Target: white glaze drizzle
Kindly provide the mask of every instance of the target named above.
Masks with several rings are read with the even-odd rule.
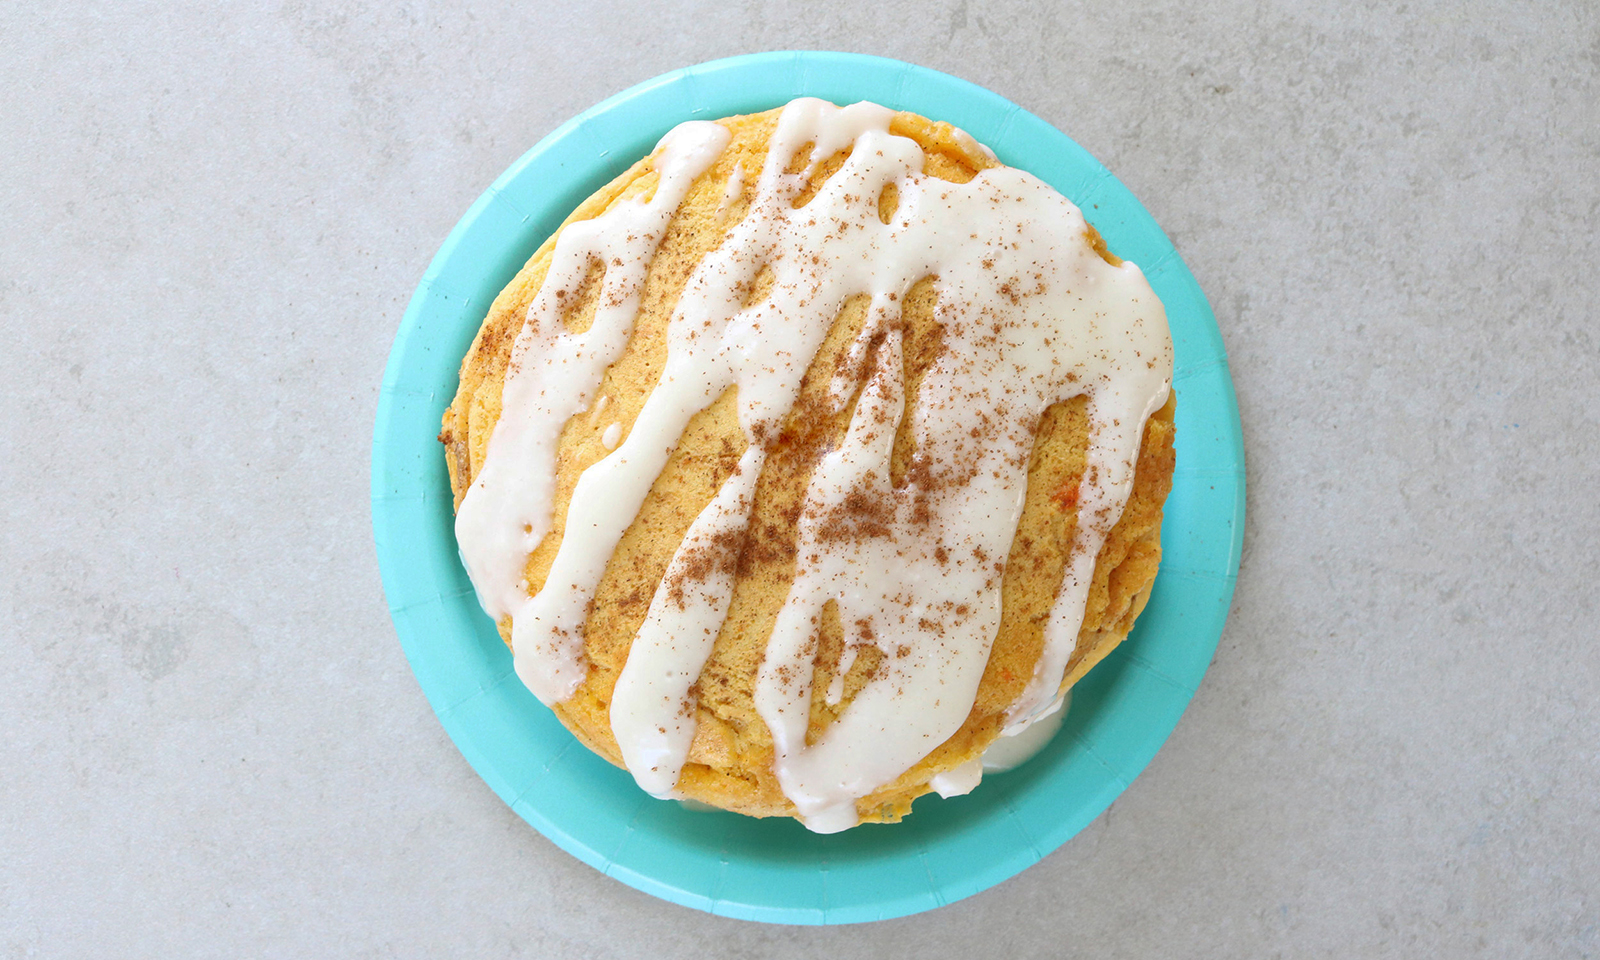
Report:
[[[716,568],[708,577],[688,585],[680,598],[665,589],[657,590],[612,694],[612,730],[627,766],[641,787],[657,797],[672,797],[694,734],[694,706],[689,693],[711,651],[731,599],[733,580],[731,573]],[[715,544],[720,536],[744,527],[759,473],[760,449],[752,445],[743,455],[736,472],[692,524],[663,579],[668,582],[683,578],[694,551]]]
[[[606,368],[620,355],[632,333],[647,268],[666,228],[696,178],[708,168],[726,146],[732,134],[714,122],[691,122],[678,126],[662,139],[654,165],[659,181],[649,201],[630,200],[615,205],[598,217],[569,224],[559,234],[548,272],[514,344],[502,394],[502,413],[492,432],[487,459],[460,506],[455,526],[461,556],[483,607],[493,618],[513,618],[513,652],[518,677],[546,704],[566,699],[583,679],[581,605],[574,611],[571,596],[545,590],[530,598],[524,572],[527,558],[551,528],[558,435],[568,419],[588,406]],[[576,293],[595,260],[607,265],[593,322],[582,334],[565,330],[561,300]],[[569,567],[588,567],[596,581],[610,551],[573,558],[569,546],[582,550],[583,536],[565,537],[561,553]]]
[[[1028,725],[1012,734],[999,737],[987,748],[981,758],[983,773],[997,773],[1011,770],[1030,760],[1046,746],[1060,729],[1067,714],[1072,692],[1069,688],[1050,710],[1037,717]]]
[[[977,787],[985,774],[1007,772],[1027,762],[1043,750],[1060,730],[1072,694],[1069,688],[1053,707],[1013,733],[1000,736],[987,747],[983,754],[953,768],[937,774],[929,780],[929,786],[944,798],[968,794]]]
[[[730,212],[742,193],[744,182],[744,172],[742,164],[736,162],[726,182],[722,199],[714,216],[718,222],[723,221]]]
[[[692,558],[747,523],[754,485],[766,457],[760,438],[775,435],[823,338],[848,296],[869,294],[868,319],[849,355],[865,379],[846,436],[815,468],[801,515],[795,581],[777,620],[754,690],[755,707],[773,734],[778,781],[810,829],[829,833],[858,823],[855,801],[903,773],[958,729],[970,710],[999,620],[1001,576],[1023,501],[1034,429],[1049,404],[1088,393],[1091,438],[1071,559],[1046,629],[1046,648],[1024,693],[1007,713],[1006,734],[1016,734],[1053,707],[1078,633],[1096,556],[1125,504],[1145,419],[1166,400],[1172,351],[1163,310],[1135,265],[1109,266],[1087,246],[1081,212],[1047,186],[1023,172],[997,167],[961,185],[924,176],[920,147],[887,132],[892,112],[868,103],[842,108],[797,99],[781,115],[747,214],[689,278],[670,322],[665,370],[620,447],[580,476],[566,520],[567,531],[543,591],[528,599],[521,566],[549,526],[555,439],[567,417],[585,408],[605,368],[624,346],[648,257],[687,186],[723,146],[699,124],[670,133],[656,162],[662,179],[650,204],[589,230],[566,250],[567,228],[518,346],[485,470],[475,484],[497,491],[457,534],[478,590],[491,614],[513,613],[517,672],[547,704],[567,696],[582,678],[582,618],[612,552],[691,417],[733,386],[748,447],[736,471],[697,519],[668,569],[667,582],[680,582]],[[726,615],[733,580],[715,572],[676,591],[658,590],[613,693],[610,721],[627,765],[646,791],[671,797],[694,734],[692,687]],[[889,485],[889,455],[904,406],[898,307],[913,283],[936,275],[945,349],[925,375],[910,426],[929,484]],[[599,350],[560,329],[548,301],[553,281],[575,290],[597,245],[609,255],[625,232],[651,237],[628,262],[633,302]],[[806,745],[816,617],[830,600],[853,632],[825,699],[836,704],[858,645],[872,642],[884,653],[882,665],[818,742]],[[845,165],[799,210],[790,205],[818,162],[853,146]],[[885,507],[881,521],[840,539],[836,534],[862,496]],[[934,778],[939,791],[965,792],[982,776],[979,761]],[[776,277],[767,299],[741,309],[742,291],[764,263]],[[900,204],[890,224],[879,222],[876,199],[889,182],[898,187]],[[789,157],[810,142],[812,164],[799,174],[783,173]],[[842,409],[860,376],[836,379],[831,394]]]

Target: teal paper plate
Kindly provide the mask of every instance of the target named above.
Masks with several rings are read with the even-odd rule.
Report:
[[[730,58],[671,72],[612,97],[562,125],[514,164],[467,210],[427,269],[402,320],[383,379],[373,445],[372,507],[378,558],[394,624],[418,680],[449,735],[479,774],[527,822],[563,849],[612,877],[665,900],[721,915],[781,923],[834,924],[904,916],[964,898],[1013,876],[1057,848],[1103,811],[1144,768],[1174,728],[1210,663],[1228,610],[1238,567],[1245,504],[1241,428],[1221,337],[1206,298],[1160,228],[1128,190],[1076,143],[1038,118],[985,89],[935,71],[887,59],[838,53],[782,52]],[[651,799],[625,774],[583,748],[516,679],[510,655],[476,601],[453,540],[452,498],[437,436],[442,413],[457,388],[458,366],[493,298],[575,205],[647,152],[677,122],[765,110],[803,94],[843,103],[866,99],[955,123],[992,148],[1003,162],[1037,174],[1079,205],[1118,254],[1139,263],[1166,306],[1176,349],[1177,470],[1162,529],[1164,556],[1151,601],[1132,636],[1077,685],[1063,730],[1039,756],[1014,772],[990,776],[971,796],[921,798],[905,822],[818,837],[791,820],[758,820]]]

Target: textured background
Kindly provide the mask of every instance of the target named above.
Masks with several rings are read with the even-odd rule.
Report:
[[[369,7],[125,5],[43,17],[24,3],[0,7],[0,472],[0,956],[880,957],[1600,956],[1600,651],[1596,647],[1600,448],[1600,9],[1592,3],[1157,2],[1136,13],[1102,3],[705,3],[664,12],[631,3]],[[910,60],[984,84],[1062,128],[1114,170],[1167,229],[1213,303],[1232,358],[1249,457],[1250,513],[1235,608],[1210,673],[1169,744],[1111,810],[1047,860],[997,888],[930,914],[864,927],[816,930],[723,921],[653,900],[580,865],[528,828],[473,774],[430,712],[395,641],[379,586],[367,511],[369,438],[386,351],[416,280],[455,221],[499,172],[558,123],[609,94],[666,70],[730,54],[794,47],[862,51]]]

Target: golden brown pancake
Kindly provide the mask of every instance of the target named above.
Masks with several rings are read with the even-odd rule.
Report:
[[[812,363],[758,480],[748,535],[707,553],[703,563],[733,572],[735,585],[727,620],[693,689],[697,731],[677,789],[683,796],[752,816],[796,816],[773,771],[773,738],[752,704],[752,688],[773,623],[795,577],[798,512],[814,466],[844,433],[851,413],[826,402],[830,383],[865,319],[864,303],[848,300]],[[1028,472],[1025,504],[1004,570],[1001,622],[975,702],[962,728],[904,774],[856,803],[864,821],[896,821],[927,791],[929,778],[980,755],[999,733],[1006,709],[1021,694],[1042,651],[1045,621],[1060,588],[1077,521],[1077,495],[1090,439],[1086,399],[1081,397],[1049,407],[1039,425]],[[526,561],[530,593],[541,588],[561,541],[568,505],[580,474],[611,452],[604,431],[615,422],[626,436],[664,365],[673,306],[696,266],[746,213],[779,111],[718,120],[733,133],[730,144],[693,186],[668,227],[648,270],[632,339],[607,371],[589,409],[570,418],[560,436],[552,529]],[[689,526],[729,476],[747,446],[731,389],[693,418],[609,561],[582,633],[588,674],[574,695],[552,707],[564,724],[594,752],[622,766],[608,715],[614,685],[655,593],[684,587],[663,577]],[[1069,687],[1124,639],[1148,598],[1160,556],[1159,529],[1173,470],[1173,399],[1146,424],[1131,495],[1098,556],[1082,628],[1062,687]],[[551,264],[556,237],[549,238],[496,299],[462,364],[459,391],[443,418],[442,440],[457,507],[484,462],[514,341]],[[833,605],[825,608],[815,650],[809,743],[841,715],[884,657],[874,646],[861,646],[844,679],[844,699],[832,706],[824,700],[848,638]],[[925,174],[962,184],[995,162],[952,126],[900,112],[889,129],[922,147]],[[918,381],[943,350],[932,277],[913,286],[903,306],[905,396],[915,404]],[[579,205],[565,223],[594,218],[620,202],[650,194],[659,178],[648,156]],[[577,295],[563,299],[567,329],[583,330],[596,312],[603,266],[597,263]],[[843,165],[845,152],[818,164],[796,207]],[[904,482],[911,460],[910,441],[899,437],[891,465],[894,482]],[[1091,226],[1085,240],[1110,263],[1119,263]],[[895,201],[890,193],[881,212],[886,223]],[[797,155],[788,169],[803,170],[806,158]],[[509,645],[510,617],[498,625]],[[759,275],[750,297],[762,294]]]

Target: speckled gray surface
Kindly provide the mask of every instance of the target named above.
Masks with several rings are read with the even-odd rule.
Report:
[[[0,9],[0,374],[8,407],[0,438],[0,683],[0,956],[1081,957],[1600,957],[1600,649],[1596,646],[1600,448],[1600,9],[1590,3],[1156,3],[1136,12],[1104,4],[702,4],[665,14],[635,0],[597,8],[542,3],[470,8],[93,6],[49,18],[21,4]],[[1233,361],[1249,459],[1249,524],[1234,611],[1208,677],[1170,742],[1110,811],[1046,861],[995,889],[929,914],[863,927],[816,930],[722,921],[651,899],[578,864],[524,825],[480,781],[445,736],[412,678],[385,613],[368,527],[368,447],[380,373],[410,290],[453,223],[491,179],[563,119],[640,79],[717,56],[794,46],[880,53],[955,73],[1000,92],[1060,127],[1110,166],[1165,226],[1212,300]]]

